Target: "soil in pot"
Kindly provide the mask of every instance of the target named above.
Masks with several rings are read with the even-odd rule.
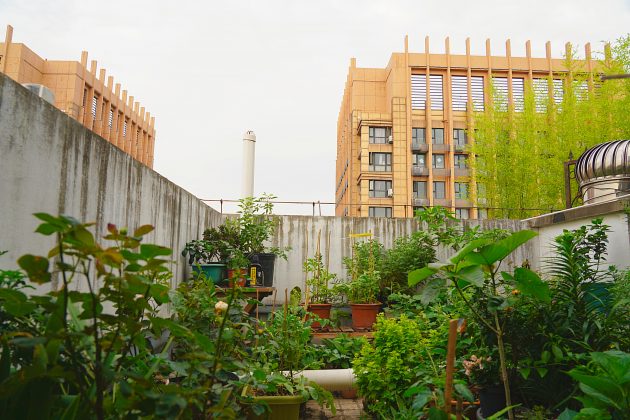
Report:
[[[322,319],[330,319],[330,315],[332,304],[324,303],[310,303],[308,306],[308,312],[312,313]],[[321,326],[319,322],[314,322],[310,325],[312,329],[319,329]]]
[[[371,329],[376,320],[377,315],[380,309],[381,303],[363,304],[350,304],[350,305],[352,313],[352,324],[353,328],[358,329]]]

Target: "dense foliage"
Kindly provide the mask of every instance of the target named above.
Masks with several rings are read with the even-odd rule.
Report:
[[[587,148],[606,141],[630,138],[630,83],[628,79],[600,81],[597,73],[590,78],[581,62],[577,61],[574,52],[565,59],[569,73],[552,77],[562,79],[564,93],[560,103],[554,102],[553,98],[541,97],[526,80],[523,108],[516,113],[514,106],[507,106],[507,98],[494,93],[492,106],[474,115],[474,130],[468,134],[475,138],[470,151],[477,156],[469,162],[475,169],[477,182],[480,186],[478,196],[480,204],[490,207],[489,214],[494,217],[520,218],[564,207],[563,163],[568,160],[571,152],[575,158]],[[630,73],[630,34],[617,40],[612,47],[596,64],[596,72],[608,75]]]

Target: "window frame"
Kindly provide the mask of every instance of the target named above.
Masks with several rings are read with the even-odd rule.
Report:
[[[368,216],[371,217],[386,217],[391,218],[392,216],[392,207],[384,206],[370,206],[368,209]],[[376,210],[380,210],[383,209],[385,214],[383,215],[375,215]]]
[[[468,165],[467,160],[468,156],[464,154],[454,154],[454,168],[459,169],[468,169]],[[458,162],[463,161],[463,166],[460,166]]]
[[[368,180],[368,192],[369,190],[368,196],[371,198],[390,198],[387,194],[388,190],[392,188],[392,180]],[[375,187],[377,183],[384,183],[385,187],[384,189],[376,189]],[[375,193],[381,193],[381,190],[383,195],[378,195]]]
[[[455,183],[454,181],[454,195],[455,199],[468,200],[469,195],[468,194],[469,187],[469,183],[465,182],[460,182],[456,181]],[[461,190],[463,185],[463,195]]]
[[[426,199],[428,198],[427,189],[427,181],[413,181],[413,186],[412,184],[413,192],[413,198],[418,199]],[[419,192],[417,187],[421,186],[419,185],[423,185],[423,188],[424,196],[421,196],[417,193]]]
[[[444,181],[433,181],[433,198],[436,199],[445,199],[446,197],[446,182]],[[436,187],[439,183],[442,187],[442,196],[440,197],[436,195],[437,191]]]
[[[460,147],[464,147],[468,144],[467,138],[467,134],[466,129],[457,128],[453,128],[453,142],[455,146]],[[462,135],[463,137],[463,144],[461,141]]]
[[[368,140],[369,144],[388,144],[388,139],[392,134],[391,127],[377,126],[370,126],[368,132]],[[385,133],[383,137],[376,137],[375,133],[377,129],[383,129]],[[380,139],[383,138],[382,142],[375,139]]]
[[[446,167],[446,158],[445,154],[434,153],[433,155],[432,153],[432,168],[435,169],[445,169]],[[442,161],[442,166],[440,167],[435,165],[438,157],[441,157]]]
[[[445,144],[444,128],[432,128],[431,138],[432,144],[438,145],[442,145]],[[437,140],[436,133],[439,133],[437,132],[441,132],[441,136],[440,142],[435,141]],[[438,130],[440,131],[435,131]]]
[[[368,170],[371,172],[392,172],[392,153],[388,152],[369,152],[369,165]],[[375,165],[374,160],[376,155],[385,155],[385,165]],[[375,169],[378,167],[385,169]]]

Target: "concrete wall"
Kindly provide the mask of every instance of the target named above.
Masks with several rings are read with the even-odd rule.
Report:
[[[625,198],[606,202],[586,205],[529,219],[522,221],[525,227],[536,231],[540,234],[533,242],[534,248],[532,261],[532,267],[545,273],[547,262],[554,254],[553,250],[554,238],[561,234],[564,229],[573,230],[590,223],[595,218],[603,218],[603,223],[610,226],[608,252],[605,268],[609,265],[614,265],[621,270],[630,267],[630,223],[626,212],[630,205],[630,198]]]
[[[33,233],[39,223],[31,214],[37,212],[70,215],[82,221],[95,222],[95,231],[102,236],[109,222],[132,229],[144,224],[155,225],[155,231],[146,236],[146,241],[174,248],[174,278],[176,282],[183,278],[185,263],[179,253],[187,240],[197,238],[205,227],[219,224],[224,217],[194,196],[134,159],[0,73],[0,250],[9,250],[8,254],[0,257],[0,268],[15,267],[16,258],[26,253],[45,255],[53,244],[52,239]]]
[[[276,234],[271,243],[272,246],[291,247],[287,260],[277,259],[274,278],[278,293],[277,302],[284,301],[284,290],[299,286],[304,290],[305,284],[305,275],[301,269],[305,259],[313,257],[316,251],[318,232],[321,232],[321,251],[324,259],[329,258],[329,269],[342,279],[346,278],[346,271],[342,264],[343,258],[351,256],[352,241],[349,234],[370,232],[387,248],[391,248],[396,237],[408,235],[422,227],[414,219],[396,218],[368,218],[289,216],[280,216],[280,222]],[[470,227],[481,224],[483,229],[499,228],[513,231],[522,230],[522,222],[515,220],[471,220],[458,222],[463,226]],[[510,257],[508,264],[519,264],[526,259],[533,259],[533,244],[526,244]],[[442,248],[437,251],[437,259],[444,259],[450,255],[450,251]],[[268,298],[267,303],[272,299]]]

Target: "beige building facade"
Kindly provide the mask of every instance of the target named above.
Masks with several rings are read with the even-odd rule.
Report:
[[[97,69],[97,62],[93,60],[88,64],[88,53],[83,50],[80,61],[60,61],[43,59],[24,44],[12,42],[13,28],[8,25],[4,42],[0,44],[0,71],[21,84],[43,85],[54,94],[54,105],[69,116],[104,138],[136,159],[149,167],[153,168],[155,137],[155,119],[125,90],[121,90],[120,83],[114,83],[114,77],[106,75],[106,69]]]
[[[477,203],[477,188],[471,162],[474,157],[467,152],[474,139],[473,112],[482,112],[492,106],[492,91],[502,93],[510,110],[516,112],[523,107],[525,87],[532,86],[535,94],[557,102],[562,100],[563,77],[568,71],[565,58],[552,58],[550,42],[546,43],[546,58],[532,58],[530,41],[526,43],[526,57],[512,57],[510,40],[506,41],[505,55],[491,55],[490,40],[486,40],[486,55],[478,56],[470,54],[470,40],[466,39],[466,53],[462,55],[451,54],[449,38],[445,40],[445,54],[431,54],[429,38],[425,37],[425,53],[409,53],[407,37],[403,53],[393,53],[386,68],[358,68],[355,59],[351,60],[338,119],[337,133],[336,188],[336,216],[353,216],[413,217],[415,209],[433,206],[443,206],[454,212],[456,217],[463,219],[485,217],[482,203]],[[585,45],[585,60],[578,61],[589,75],[585,89],[593,87],[593,63],[590,44]],[[567,51],[571,51],[571,45],[566,44]]]

